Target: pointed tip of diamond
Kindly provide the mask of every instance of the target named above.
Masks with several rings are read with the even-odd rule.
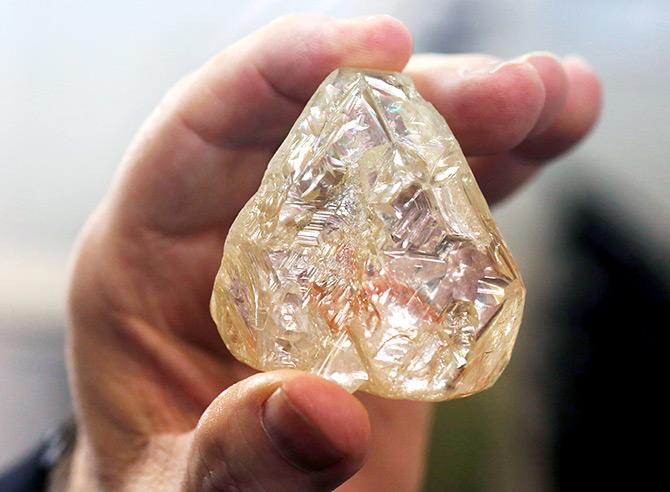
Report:
[[[358,389],[386,397],[436,401],[464,396],[491,386],[507,364],[521,319],[525,291],[516,265],[500,235],[455,138],[439,113],[417,93],[407,75],[342,67],[330,74],[314,95],[269,165],[259,190],[245,206],[230,229],[212,297],[212,314],[229,349],[237,358],[258,369],[297,368],[334,380],[351,391]]]

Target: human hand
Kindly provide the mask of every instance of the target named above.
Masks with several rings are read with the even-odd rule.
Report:
[[[428,403],[386,400],[368,395],[352,396],[334,384],[297,371],[277,371],[259,374],[234,359],[222,343],[207,309],[227,230],[241,207],[256,189],[266,165],[308,99],[326,75],[340,65],[399,71],[407,65],[419,91],[445,115],[490,202],[510,194],[549,160],[579,141],[595,122],[600,106],[600,86],[592,70],[578,59],[559,60],[541,53],[504,63],[484,55],[424,55],[411,58],[411,38],[405,27],[387,15],[339,21],[303,14],[283,18],[236,43],[175,86],[144,125],[128,151],[112,187],[87,224],[78,243],[70,287],[69,366],[79,433],[69,477],[69,490],[178,491],[216,490],[263,491],[329,490],[346,481],[341,490],[415,490],[420,486],[432,406]]]

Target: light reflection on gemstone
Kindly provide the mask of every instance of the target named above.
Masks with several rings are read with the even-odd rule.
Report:
[[[230,229],[212,297],[211,312],[228,347],[236,357],[261,371],[288,367],[314,372],[351,390],[359,389],[387,397],[427,400],[442,400],[472,394],[493,384],[508,361],[521,319],[525,291],[517,268],[500,235],[456,141],[443,118],[421,98],[407,77],[397,74],[341,69],[330,75],[315,94],[270,163],[257,194],[248,202]]]

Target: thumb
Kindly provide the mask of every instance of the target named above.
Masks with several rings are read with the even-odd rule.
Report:
[[[357,399],[335,384],[314,376],[291,370],[283,370],[255,375],[227,389],[209,407],[203,415],[195,431],[193,446],[189,460],[185,490],[189,492],[234,490],[239,491],[261,490],[269,492],[331,490],[349,478],[363,465],[370,438],[370,428],[366,410]]]

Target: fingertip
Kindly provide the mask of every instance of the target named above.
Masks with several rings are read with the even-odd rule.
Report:
[[[284,382],[281,388],[294,407],[320,430],[328,440],[347,460],[346,466],[355,469],[360,468],[365,460],[371,437],[371,431],[367,411],[358,399],[338,385],[315,376],[304,374]]]
[[[545,98],[542,110],[533,128],[530,133],[531,136],[542,132],[548,128],[556,119],[560,113],[566,101],[568,90],[568,80],[566,72],[561,62],[557,56],[550,52],[537,51],[523,56],[522,59],[533,66],[539,75],[545,90]]]
[[[410,59],[413,48],[413,39],[411,33],[402,21],[390,15],[383,14],[361,17],[342,21],[345,28],[360,29],[360,49],[358,55],[364,57],[366,63],[370,63],[369,54],[374,52],[377,56],[374,61],[375,66],[367,65],[368,67],[399,71],[403,69]],[[345,31],[343,35],[350,34]],[[366,65],[361,65],[363,69]]]
[[[452,93],[453,106],[444,112],[463,148],[466,153],[479,155],[498,153],[511,149],[524,140],[538,120],[543,108],[545,97],[545,91],[541,78],[533,65],[523,61],[509,61],[488,69],[486,73],[466,74],[460,83],[461,87]]]
[[[370,427],[366,410],[356,398],[334,383],[296,370],[277,370],[254,375],[230,387],[215,399],[202,416],[195,432],[186,478],[190,490],[229,490],[243,490],[260,488],[279,491],[298,490],[331,490],[355,474],[364,463],[370,441]]]
[[[326,76],[336,68],[345,66],[383,70],[400,71],[407,63],[412,53],[412,37],[406,26],[400,21],[388,15],[380,15],[342,19],[310,14],[291,14],[272,24],[261,36],[261,42],[257,45],[262,47],[257,63],[266,79],[283,94],[297,101],[306,101]]]
[[[600,115],[602,106],[602,87],[599,78],[589,63],[579,56],[571,55],[562,60],[568,83],[566,100],[560,113],[548,128],[540,134],[534,136],[514,150],[516,154],[526,159],[537,161],[546,161],[559,155],[571,148],[578,143],[593,129]]]
[[[566,105],[573,109],[582,109],[578,113],[578,121],[573,121],[575,131],[579,137],[584,136],[595,124],[602,110],[602,102],[603,90],[602,83],[596,72],[590,63],[584,58],[578,55],[568,55],[563,60],[563,65],[566,72],[569,88],[568,100]]]
[[[591,63],[584,56],[577,54],[567,54],[562,59],[563,64],[567,67],[578,67],[582,71],[591,73],[595,75],[595,71]]]

